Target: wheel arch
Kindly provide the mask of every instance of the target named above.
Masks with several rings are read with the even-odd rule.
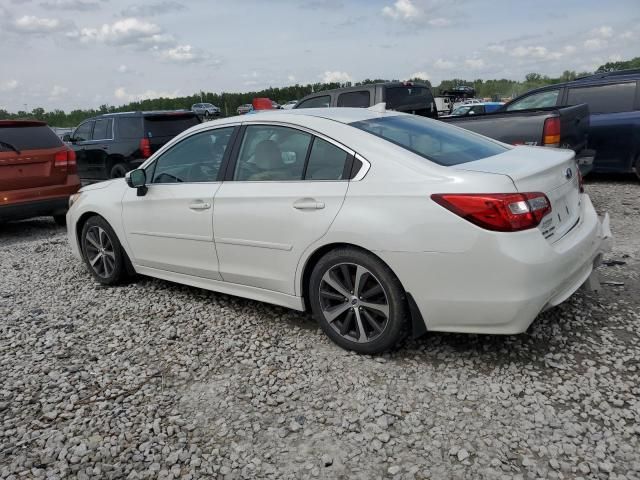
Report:
[[[411,293],[407,291],[403,284],[401,279],[396,275],[391,266],[373,251],[355,244],[344,242],[334,242],[317,247],[305,260],[300,277],[299,291],[302,297],[305,310],[310,312],[311,308],[309,296],[309,285],[310,277],[314,267],[324,255],[333,250],[340,248],[351,248],[356,249],[374,256],[387,267],[395,275],[407,297],[408,308],[410,315],[410,333],[412,338],[417,338],[425,334],[427,330],[425,322]]]

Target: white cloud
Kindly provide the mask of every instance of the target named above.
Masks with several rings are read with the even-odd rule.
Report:
[[[593,31],[594,34],[597,35],[602,38],[611,38],[613,35],[613,29],[609,26],[601,26]]]
[[[30,15],[25,15],[14,20],[11,27],[16,31],[25,33],[42,34],[54,32],[64,28],[63,22],[57,19],[53,18],[38,17]]]
[[[510,51],[509,54],[514,57],[523,57],[540,58],[544,58],[548,56],[548,51],[546,47],[540,46],[518,46]]]
[[[179,2],[167,0],[143,5],[131,5],[125,8],[121,13],[121,15],[126,17],[145,16],[151,16],[186,10],[185,6]]]
[[[435,18],[428,21],[428,24],[435,27],[445,27],[451,25],[451,21],[449,19],[443,18]]]
[[[167,49],[160,52],[160,57],[171,62],[184,63],[189,63],[204,60],[206,56],[190,45],[177,45],[176,47]]]
[[[602,48],[606,45],[606,41],[603,40],[599,38],[591,38],[584,41],[584,47],[590,50],[597,50]]]
[[[114,95],[115,98],[120,101],[127,102],[138,101],[148,99],[158,98],[162,97],[167,98],[174,98],[180,96],[180,91],[178,90],[171,92],[151,90],[147,90],[141,93],[134,94],[132,93],[128,93],[124,87],[120,87],[115,90]]]
[[[474,59],[468,59],[464,62],[467,67],[471,69],[480,69],[484,67],[485,63],[483,59],[479,59],[478,58]]]
[[[492,44],[487,47],[487,49],[490,51],[496,53],[504,53],[506,52],[506,48],[504,45],[496,44]]]
[[[631,31],[626,31],[622,33],[621,33],[619,37],[624,40],[630,40],[634,38],[635,36],[635,34]]]
[[[414,78],[417,78],[425,80],[429,80],[430,78],[429,74],[423,71],[420,71],[413,73],[408,77],[412,79]]]
[[[97,0],[46,0],[48,1],[41,2],[40,6],[46,9],[66,10],[71,11],[75,10],[80,11],[85,11],[94,10],[100,8],[100,2]]]
[[[296,81],[296,77],[294,75],[290,74],[287,76],[287,80],[290,82],[294,82]]]
[[[62,95],[68,92],[68,88],[62,86],[56,85],[54,85],[50,93],[50,97],[54,98]]]
[[[572,54],[576,52],[576,47],[572,45],[567,45],[563,47],[563,53],[566,54]]]
[[[14,90],[19,86],[19,82],[14,79],[10,79],[12,80],[8,80],[1,82],[0,83],[0,91],[5,92],[13,91]]]
[[[79,37],[81,41],[86,42],[93,41],[119,45],[141,43],[154,44],[167,43],[173,40],[172,36],[164,34],[158,25],[135,18],[126,18],[115,22],[111,24],[104,24],[99,28],[83,28],[78,31],[69,33],[70,38]]]
[[[322,82],[327,83],[341,83],[352,82],[352,78],[349,74],[345,72],[335,71],[325,71],[323,75],[321,75]]]
[[[447,60],[441,59],[437,59],[434,64],[434,67],[438,69],[444,70],[451,69],[455,67],[455,63],[452,62]]]
[[[413,20],[417,18],[421,15],[421,11],[413,4],[411,0],[398,0],[391,6],[385,6],[382,10],[382,14],[393,19],[408,20]]]
[[[120,73],[127,73],[129,72],[129,68],[126,65],[122,64],[117,68],[117,72]]]

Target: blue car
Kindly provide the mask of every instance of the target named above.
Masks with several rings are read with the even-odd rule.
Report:
[[[595,150],[596,154],[592,172],[603,172],[635,173],[640,179],[640,68],[613,72],[599,73],[568,82],[544,87],[530,91],[506,104],[502,110],[510,111],[587,103],[590,111],[590,123],[588,148]]]
[[[479,102],[475,103],[471,103],[460,105],[453,109],[450,115],[444,116],[441,118],[450,117],[467,116],[485,114],[494,112],[500,109],[504,104],[504,102]]]

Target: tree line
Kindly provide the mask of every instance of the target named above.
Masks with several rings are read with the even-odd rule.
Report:
[[[250,103],[255,97],[265,97],[282,104],[290,100],[299,99],[313,92],[355,85],[390,81],[386,79],[367,79],[357,83],[318,83],[280,87],[271,87],[263,90],[240,93],[225,93],[201,92],[188,96],[172,98],[157,98],[131,102],[120,106],[102,105],[97,109],[78,109],[68,112],[58,109],[48,111],[39,107],[29,112],[21,111],[13,113],[0,109],[0,119],[35,119],[45,121],[51,126],[62,127],[74,127],[86,119],[100,114],[128,111],[191,109],[191,104],[205,102],[219,106],[224,116],[235,115],[239,105]],[[493,79],[487,80],[479,79],[471,80],[459,78],[444,80],[437,87],[432,87],[435,95],[459,85],[469,85],[475,89],[477,97],[498,100],[506,98],[513,98],[532,89],[551,84],[568,81],[591,73],[566,70],[558,77],[551,77],[537,73],[528,73],[523,81],[504,79]],[[600,66],[595,72],[606,72],[631,68],[640,68],[640,56],[627,61],[609,62]],[[419,81],[431,85],[429,80],[414,78],[413,81]]]

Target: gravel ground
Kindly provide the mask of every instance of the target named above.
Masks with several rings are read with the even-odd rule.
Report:
[[[433,478],[586,478],[640,479],[640,277],[640,185],[632,178],[598,178],[586,185],[598,210],[610,211],[616,243],[601,272],[606,283],[600,296],[580,292],[560,307],[541,315],[526,334],[500,337],[432,333],[389,355],[375,358],[344,352],[329,342],[309,317],[294,311],[147,278],[117,289],[98,286],[80,263],[71,257],[63,231],[46,218],[0,226],[0,478],[313,478]]]

